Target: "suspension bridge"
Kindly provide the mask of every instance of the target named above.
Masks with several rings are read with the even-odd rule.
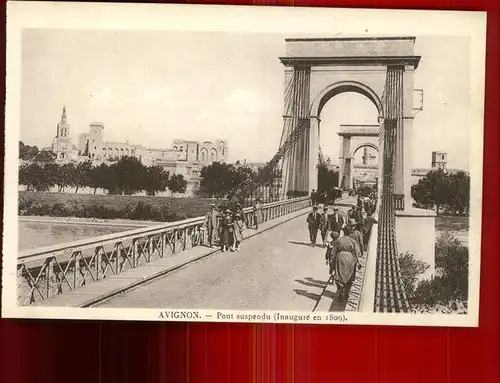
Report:
[[[279,58],[285,67],[284,120],[279,148],[263,170],[273,180],[270,188],[279,193],[280,200],[263,205],[263,223],[258,230],[247,228],[241,252],[225,253],[204,246],[203,217],[165,224],[22,252],[18,256],[18,304],[29,305],[89,307],[149,307],[311,311],[315,310],[377,312],[407,312],[409,307],[398,262],[398,253],[409,251],[432,266],[434,262],[434,215],[412,208],[410,189],[411,163],[410,148],[415,110],[413,103],[413,76],[421,58],[414,54],[415,37],[286,39],[286,56]],[[319,145],[321,110],[329,99],[343,92],[357,92],[372,100],[379,113],[378,147],[379,153],[377,208],[375,214],[378,224],[373,225],[368,248],[348,300],[341,305],[327,284],[327,268],[324,263],[324,249],[305,246],[307,235],[305,216],[310,210],[310,197],[290,198],[290,195],[307,195],[317,187],[317,167],[325,162]],[[348,189],[352,179],[353,153],[349,136],[342,141],[339,188]],[[354,200],[345,195],[336,203],[344,212]],[[245,220],[251,223],[254,212],[249,208],[244,210]],[[420,237],[415,241],[414,231],[419,230]]]

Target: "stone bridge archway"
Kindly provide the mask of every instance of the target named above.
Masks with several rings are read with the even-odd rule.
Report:
[[[354,160],[356,152],[360,149],[365,147],[369,147],[379,152],[379,125],[341,125],[338,134],[340,139],[339,162],[339,182],[338,186],[348,190],[353,188],[354,174]],[[374,177],[380,181],[380,161],[377,167],[377,175]]]
[[[286,39],[286,56],[279,58],[285,67],[285,84],[289,85],[299,81],[299,85],[294,85],[294,102],[301,105],[295,109],[285,105],[284,117],[285,121],[296,119],[300,124],[307,125],[306,134],[297,141],[290,155],[284,158],[284,168],[288,169],[288,173],[284,180],[284,194],[289,190],[310,191],[317,188],[317,167],[319,159],[320,119],[321,110],[328,100],[338,94],[346,92],[355,92],[365,95],[375,104],[379,113],[379,125],[384,124],[384,92],[393,92],[393,89],[386,89],[388,69],[396,70],[402,74],[398,96],[403,114],[401,127],[397,130],[396,137],[394,176],[394,193],[404,198],[406,206],[411,206],[411,172],[410,145],[413,120],[414,71],[417,67],[421,57],[414,55],[415,37],[365,37],[363,38],[310,38]],[[385,152],[382,144],[379,148],[380,153]],[[338,164],[342,170],[344,164]]]

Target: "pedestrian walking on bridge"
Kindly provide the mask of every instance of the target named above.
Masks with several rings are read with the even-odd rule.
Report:
[[[207,231],[208,243],[210,247],[213,247],[215,240],[219,227],[219,223],[220,215],[214,203],[210,204],[210,211],[206,214],[204,224],[203,222],[203,227],[205,227]]]
[[[361,251],[357,242],[350,237],[350,230],[348,225],[344,229],[344,236],[339,238],[332,242],[329,256],[333,264],[331,268],[334,272],[334,279],[337,286],[337,292],[341,301],[347,301],[353,283],[356,275],[356,269],[359,264],[358,258],[361,256]]]
[[[310,196],[312,205],[315,206],[317,205],[318,201],[318,193],[314,190],[316,189],[312,189]]]
[[[262,206],[260,198],[257,198],[255,201],[253,208],[254,220],[255,229],[257,229],[258,231],[259,225],[259,224],[263,222],[263,215]]]
[[[330,215],[328,211],[328,207],[325,206],[323,209],[323,213],[320,216],[320,225],[319,227],[322,239],[323,247],[325,247],[326,243],[327,235],[330,229]]]
[[[352,230],[350,234],[348,235],[354,240],[355,240],[359,247],[361,251],[361,257],[362,255],[365,247],[364,245],[362,231],[362,224],[358,222],[356,223],[355,221],[354,225],[351,226],[350,230]]]
[[[321,218],[319,213],[318,212],[318,208],[317,206],[313,206],[313,211],[308,215],[307,220],[310,240],[311,246],[316,246],[317,234],[320,226],[320,222]]]
[[[240,244],[243,238],[244,223],[242,215],[240,213],[236,213],[235,215],[234,213],[233,224],[233,244],[231,250],[232,251],[240,251]]]
[[[336,205],[333,209],[333,214],[329,216],[330,220],[330,229],[334,232],[340,233],[345,223],[344,218],[339,212],[338,206],[337,208]]]
[[[233,224],[232,213],[230,209],[227,209],[224,213],[223,217],[221,218],[220,229],[220,242],[221,250],[224,252],[230,248],[233,244],[233,231],[234,229]]]
[[[363,237],[364,251],[367,251],[369,239],[370,239],[370,235],[372,228],[373,224],[377,224],[377,220],[373,217],[373,211],[369,211],[366,218],[363,223],[363,229],[362,227]]]

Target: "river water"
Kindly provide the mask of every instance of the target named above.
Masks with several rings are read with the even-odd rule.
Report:
[[[95,225],[68,223],[34,222],[18,221],[19,238],[18,236],[19,251],[45,246],[69,242],[76,240],[84,239],[119,232],[135,229],[138,226],[117,226]]]

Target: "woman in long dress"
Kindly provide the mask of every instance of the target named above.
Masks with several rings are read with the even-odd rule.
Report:
[[[227,209],[221,219],[220,228],[220,240],[221,250],[224,252],[229,249],[232,245],[233,239],[233,227],[232,214],[231,210]]]
[[[234,215],[233,224],[233,245],[231,249],[231,251],[240,251],[240,250],[239,246],[243,238],[243,234],[244,224],[242,216],[239,212]]]
[[[253,207],[254,215],[254,221],[255,229],[257,229],[259,228],[259,224],[262,223],[263,219],[263,215],[261,202],[259,198],[257,198],[255,202]]]

